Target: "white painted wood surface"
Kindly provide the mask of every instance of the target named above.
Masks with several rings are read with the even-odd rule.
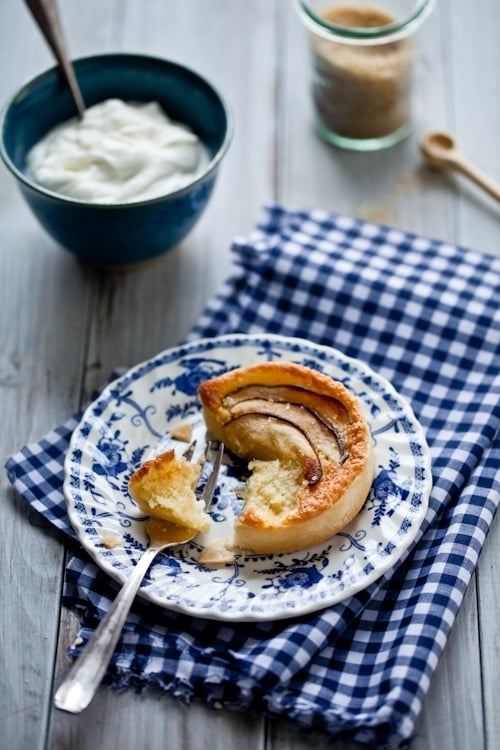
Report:
[[[303,32],[290,3],[283,0],[144,0],[60,0],[62,21],[74,57],[117,49],[171,57],[205,73],[231,102],[237,129],[210,207],[190,237],[158,262],[124,274],[81,267],[45,235],[33,219],[5,169],[0,170],[0,450],[3,458],[67,418],[116,365],[130,366],[181,340],[228,272],[230,239],[251,229],[264,203],[277,200],[292,206],[320,207],[368,218],[500,255],[500,209],[465,180],[431,173],[422,165],[417,143],[423,129],[443,127],[452,130],[471,157],[500,181],[500,6],[496,0],[461,2],[438,0],[436,11],[419,37],[415,134],[389,151],[363,155],[337,151],[318,140],[311,127],[307,51]],[[71,717],[52,710],[53,681],[68,667],[64,652],[75,631],[74,617],[59,606],[65,553],[56,535],[14,494],[2,472],[0,479],[1,590],[0,745],[11,750],[123,748],[185,750],[218,749],[306,750],[311,744],[353,750],[359,745],[318,735],[305,740],[291,724],[193,706],[186,708],[169,699],[100,690],[97,700],[83,716]],[[500,610],[500,527],[495,523],[427,698],[413,747],[417,750],[494,750],[500,746],[500,639],[498,625]],[[4,103],[27,78],[52,65],[52,59],[21,0],[1,0],[0,11],[0,102]]]

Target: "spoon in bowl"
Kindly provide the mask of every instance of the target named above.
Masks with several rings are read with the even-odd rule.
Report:
[[[454,169],[468,177],[495,199],[500,201],[500,186],[470,162],[462,153],[452,136],[445,132],[433,131],[424,135],[421,141],[420,146],[425,158],[430,166],[437,169]]]
[[[67,53],[56,0],[25,0],[25,1],[42,33],[60,65],[61,69],[71,91],[79,116],[83,117],[85,110],[85,104],[75,75],[73,66]]]

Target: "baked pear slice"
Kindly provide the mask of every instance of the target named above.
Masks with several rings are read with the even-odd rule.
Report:
[[[374,472],[372,440],[358,400],[343,384],[313,369],[290,362],[268,362],[235,369],[201,384],[198,391],[208,430],[239,458],[247,462],[250,473],[246,486],[243,511],[235,522],[235,546],[253,553],[264,554],[295,551],[323,542],[345,527],[359,512],[370,490]]]

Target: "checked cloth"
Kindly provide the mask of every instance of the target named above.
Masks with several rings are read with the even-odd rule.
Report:
[[[410,402],[425,431],[432,456],[434,485],[429,508],[419,536],[401,563],[363,591],[343,603],[317,613],[279,622],[230,624],[189,618],[138,599],[129,617],[106,678],[115,687],[155,685],[184,701],[198,699],[212,705],[288,717],[303,725],[390,749],[408,745],[414,736],[416,720],[495,513],[499,498],[500,344],[500,259],[401,231],[318,210],[298,211],[269,205],[259,225],[248,236],[234,239],[232,272],[189,335],[190,340],[235,332],[252,333],[266,332],[305,338],[337,349],[366,363],[387,379]],[[5,464],[11,482],[27,501],[65,534],[72,537],[62,492],[63,459],[77,416],[33,445],[25,446]],[[87,640],[116,592],[117,586],[75,545],[71,545],[64,592],[65,604],[81,613],[81,639]]]

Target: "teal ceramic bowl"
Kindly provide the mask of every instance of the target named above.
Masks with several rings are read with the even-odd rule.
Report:
[[[185,238],[197,222],[205,209],[212,193],[220,165],[232,138],[232,119],[228,106],[212,85],[199,74],[177,63],[144,55],[113,53],[76,60],[73,64],[87,108],[110,97],[139,102],[157,101],[172,119],[190,126],[208,149],[209,161],[204,171],[187,186],[164,196],[135,203],[99,204],[62,196],[38,185],[26,172],[26,156],[31,147],[55,126],[75,116],[75,105],[57,66],[28,82],[12,99],[3,110],[0,122],[1,135],[0,153],[5,164],[15,178],[23,196],[39,222],[56,242],[86,263],[110,266],[127,266],[151,259],[174,247]]]

